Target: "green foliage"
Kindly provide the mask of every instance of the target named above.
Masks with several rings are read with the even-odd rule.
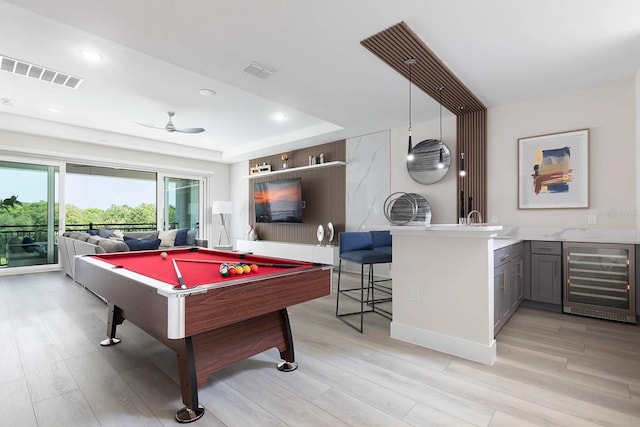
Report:
[[[152,204],[141,204],[136,207],[130,207],[126,205],[113,205],[105,210],[97,208],[81,209],[73,205],[66,205],[65,221],[67,225],[76,224],[121,224],[125,223],[142,224],[156,223],[156,206]],[[22,203],[18,202],[6,210],[4,203],[0,211],[0,226],[20,225],[25,226],[45,226],[47,222],[47,202],[41,201],[32,203],[26,202]],[[58,223],[58,208],[56,204],[55,213],[55,222]],[[170,211],[175,215],[175,208],[171,207]]]

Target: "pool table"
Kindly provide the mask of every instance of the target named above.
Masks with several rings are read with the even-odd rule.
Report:
[[[332,266],[200,248],[177,249],[101,254],[76,257],[76,281],[108,302],[107,339],[100,343],[105,346],[117,344],[116,328],[125,318],[176,352],[182,397],[185,407],[176,412],[176,420],[183,423],[195,421],[204,415],[204,409],[198,402],[198,387],[205,384],[210,374],[229,365],[274,347],[278,349],[283,360],[277,367],[284,372],[296,369],[292,336],[286,307],[327,295],[331,292]],[[223,277],[219,270],[222,262],[254,264],[258,266],[257,271]]]

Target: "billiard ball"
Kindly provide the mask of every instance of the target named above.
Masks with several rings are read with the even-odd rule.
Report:
[[[250,273],[251,271],[251,269],[249,265],[244,264],[242,267],[243,269],[243,273]]]
[[[167,257],[167,253],[165,252],[161,252],[161,255],[160,253],[161,258],[166,259]]]
[[[258,265],[254,264],[253,264],[250,266],[251,272],[255,273],[258,272],[259,269]]]

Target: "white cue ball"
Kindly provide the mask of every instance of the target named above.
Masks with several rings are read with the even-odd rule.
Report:
[[[160,253],[161,258],[166,259],[167,257],[167,253],[165,252],[161,252],[161,255]]]

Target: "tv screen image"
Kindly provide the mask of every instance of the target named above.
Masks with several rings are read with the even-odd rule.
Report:
[[[254,183],[254,204],[257,223],[303,223],[302,206],[302,187],[301,178],[293,178],[280,180]]]

